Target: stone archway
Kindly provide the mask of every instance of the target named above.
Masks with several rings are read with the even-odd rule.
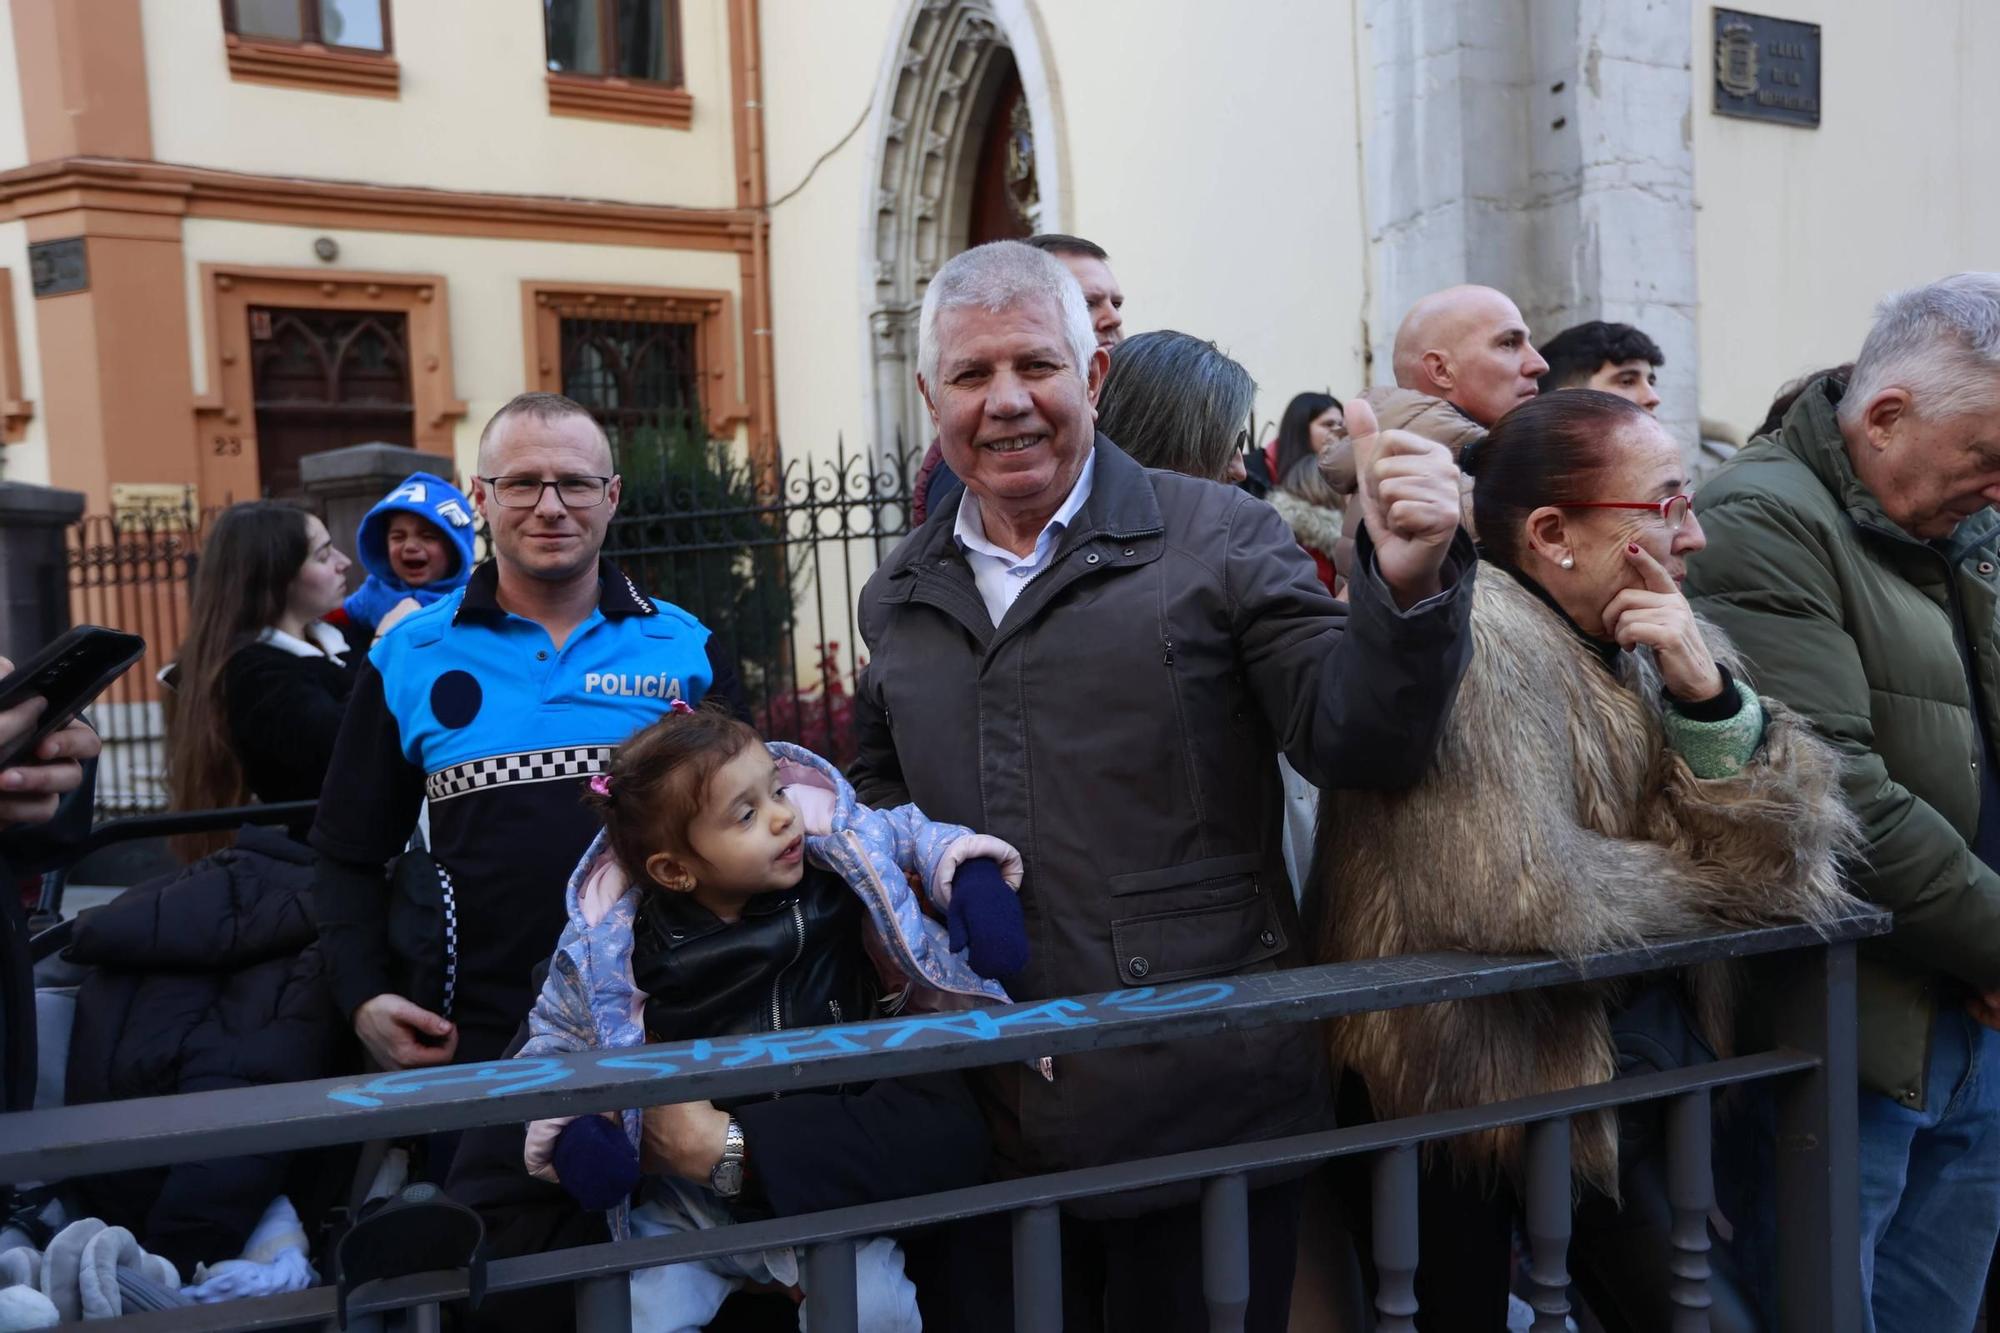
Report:
[[[928,421],[915,382],[918,318],[926,285],[940,266],[968,242],[980,152],[995,113],[1011,115],[1010,190],[1027,231],[1049,229],[1032,89],[1019,96],[1023,75],[1042,71],[1039,60],[1017,72],[1014,36],[1023,23],[1018,2],[998,1],[1010,13],[997,15],[994,0],[914,0],[907,13],[881,94],[869,234],[870,285],[868,305],[876,450],[886,460],[901,446],[913,468],[929,438]],[[1010,87],[1016,94],[1000,105]]]

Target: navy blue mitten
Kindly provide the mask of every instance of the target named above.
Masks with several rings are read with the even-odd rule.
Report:
[[[1006,883],[996,860],[981,856],[964,862],[955,871],[947,913],[948,940],[953,953],[969,947],[968,962],[977,975],[991,979],[1003,979],[1019,973],[1027,965],[1029,949],[1023,912],[1017,894]]]
[[[638,1183],[640,1176],[639,1158],[623,1127],[600,1115],[587,1115],[576,1118],[562,1129],[552,1150],[552,1164],[563,1189],[585,1209],[597,1211],[608,1210],[627,1200]]]

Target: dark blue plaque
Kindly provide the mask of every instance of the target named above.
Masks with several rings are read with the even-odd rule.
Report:
[[[1717,8],[1713,10],[1714,34],[1714,110],[1719,114],[1814,128],[1820,124],[1821,32],[1819,25]]]
[[[79,236],[34,243],[29,245],[29,263],[33,296],[41,298],[87,290],[89,286],[87,256],[84,237]]]

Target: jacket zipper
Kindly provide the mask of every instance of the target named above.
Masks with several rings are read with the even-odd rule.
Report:
[[[802,908],[795,901],[791,906],[795,943],[794,956],[784,964],[773,978],[770,1001],[770,1012],[773,1032],[783,1030],[780,989],[785,972],[802,957],[805,936]]]
[[[829,1007],[834,1025],[838,1025],[844,1022],[842,1007],[838,1000],[829,1000]]]

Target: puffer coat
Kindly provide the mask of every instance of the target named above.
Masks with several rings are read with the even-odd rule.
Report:
[[[1856,475],[1837,419],[1840,381],[1822,378],[1802,392],[1776,433],[1753,441],[1704,484],[1695,504],[1709,547],[1690,562],[1687,590],[1695,605],[1734,636],[1765,688],[1810,720],[1844,757],[1843,788],[1863,827],[1867,852],[1853,870],[1858,893],[1895,914],[1894,932],[1857,948],[1859,1071],[1864,1087],[1922,1110],[1930,1036],[1937,1007],[1957,1004],[1967,990],[2000,991],[2000,872],[1973,852],[1982,803],[1982,766],[1993,761],[1980,736],[2000,737],[2000,515],[1988,507],[1966,518],[1947,541],[1923,542],[1895,524]],[[1963,647],[1979,684],[1975,696]]]
[[[311,912],[312,852],[279,830],[247,828],[235,845],[79,916],[65,959],[91,968],[79,991],[67,1067],[67,1101],[82,1103],[242,1087],[334,1076],[351,1067],[353,1041],[326,985]],[[97,1216],[132,1229],[147,1248],[172,1260],[185,1276],[196,1263],[234,1259],[273,1197],[288,1190],[295,1154],[270,1153],[76,1181]]]

